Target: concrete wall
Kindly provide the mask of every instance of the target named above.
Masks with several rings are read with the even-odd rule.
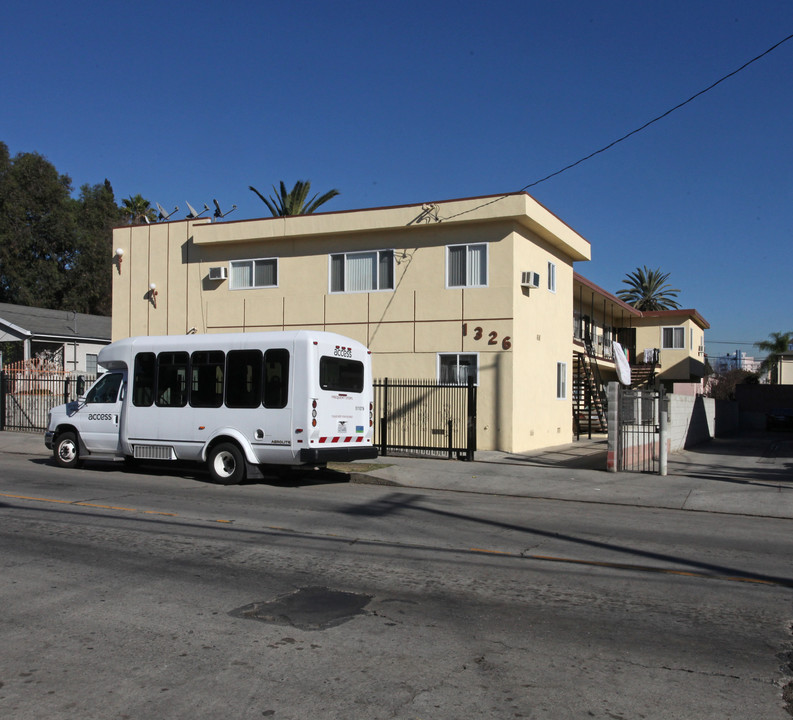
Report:
[[[706,442],[716,435],[716,405],[714,399],[701,396],[679,395],[668,395],[669,409],[669,420],[668,425],[670,444],[670,451],[674,452]]]

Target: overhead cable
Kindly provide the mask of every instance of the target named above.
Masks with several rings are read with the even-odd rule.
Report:
[[[570,164],[540,179],[526,185],[515,192],[522,192],[561,174],[608,150],[666,117],[745,69],[793,38],[792,33],[763,52],[692,96],[649,121],[605,146]],[[496,198],[476,207],[442,219],[447,220],[469,213],[502,200],[515,193],[509,193]]]

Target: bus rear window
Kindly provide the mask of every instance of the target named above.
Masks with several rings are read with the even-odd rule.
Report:
[[[364,367],[363,362],[333,357],[323,356],[320,360],[320,387],[325,390],[355,393],[362,393],[364,386]]]

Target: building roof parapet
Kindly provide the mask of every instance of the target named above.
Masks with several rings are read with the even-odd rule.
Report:
[[[197,224],[192,227],[195,245],[208,245],[329,235],[381,232],[401,230],[407,227],[424,228],[439,224],[451,225],[513,220],[559,249],[575,261],[590,260],[591,248],[588,241],[525,192],[504,195],[442,201],[438,202],[284,217]]]
[[[678,318],[690,319],[703,329],[709,329],[710,325],[698,311],[690,308],[691,309],[681,309],[650,311],[642,311],[642,318],[654,318],[663,319],[667,318],[671,319]]]
[[[642,317],[642,312],[597,285],[578,273],[574,271],[574,281],[592,290],[596,293],[601,295],[612,303],[620,307],[629,313],[637,317]]]

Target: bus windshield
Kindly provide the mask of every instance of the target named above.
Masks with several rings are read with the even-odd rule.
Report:
[[[320,376],[320,387],[325,390],[355,393],[362,393],[364,386],[364,366],[362,362],[334,357],[324,356],[320,360],[319,370]]]

